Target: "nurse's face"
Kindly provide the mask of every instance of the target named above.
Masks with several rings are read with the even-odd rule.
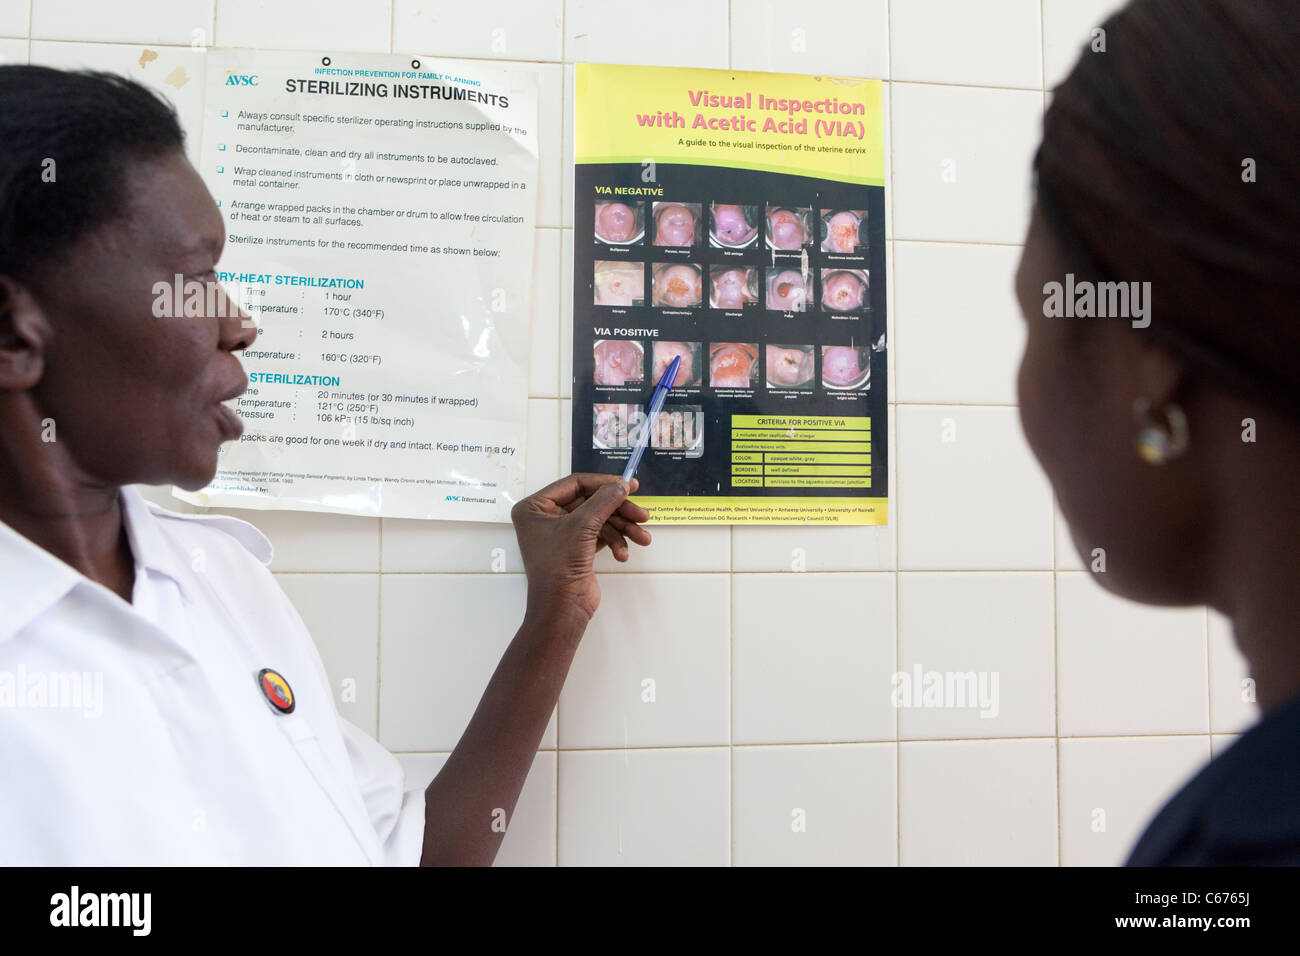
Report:
[[[220,403],[243,392],[248,381],[235,352],[253,342],[256,332],[250,319],[215,285],[214,270],[226,239],[222,216],[196,171],[180,152],[157,159],[136,162],[128,177],[129,214],[83,237],[38,279],[33,292],[52,333],[44,351],[44,373],[34,390],[46,414],[55,420],[57,440],[89,479],[113,486],[132,483],[173,484],[193,491],[208,484],[215,474],[220,444],[239,437],[243,423]],[[177,302],[159,291],[165,286],[174,290],[177,276],[193,290],[197,282],[206,294]]]

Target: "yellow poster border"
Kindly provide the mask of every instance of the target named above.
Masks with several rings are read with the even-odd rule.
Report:
[[[847,184],[885,187],[885,143],[883,81],[878,79],[750,71],[606,64],[575,63],[574,156],[575,165],[643,164],[658,163],[739,169],[798,176]],[[763,156],[779,156],[778,162],[764,161]]]

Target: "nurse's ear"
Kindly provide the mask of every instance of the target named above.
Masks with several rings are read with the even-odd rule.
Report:
[[[39,304],[26,287],[8,276],[0,275],[0,390],[17,392],[31,389],[39,382],[44,373],[46,347],[51,337],[52,328]]]

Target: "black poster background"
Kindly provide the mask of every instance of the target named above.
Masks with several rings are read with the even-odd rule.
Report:
[[[702,385],[684,394],[674,388],[664,406],[701,405],[704,412],[703,456],[692,460],[648,448],[637,472],[638,496],[787,497],[886,497],[888,476],[886,286],[883,188],[756,170],[677,164],[657,164],[652,182],[643,182],[640,164],[578,164],[575,169],[572,469],[580,472],[621,473],[629,453],[593,448],[593,404],[612,403],[646,406],[654,390],[650,356],[653,340],[702,342]],[[714,202],[758,206],[763,231],[768,207],[811,207],[818,230],[820,210],[867,209],[868,244],[864,256],[833,255],[820,250],[821,234],[806,248],[815,291],[805,312],[789,314],[767,311],[765,283],[760,281],[760,301],[737,317],[709,307],[707,268],[713,264],[801,267],[799,253],[775,253],[765,245],[764,232],[750,248],[739,251],[708,246],[708,208]],[[867,488],[778,488],[731,486],[731,416],[735,414],[870,416],[871,422],[871,485]],[[759,343],[759,380],[750,397],[725,396],[708,386],[708,344],[722,342]],[[683,262],[701,266],[706,277],[703,304],[688,316],[663,314],[675,311],[649,305],[653,262]],[[600,338],[624,338],[642,342],[646,350],[644,379],[639,387],[610,388],[594,384],[594,344]],[[766,389],[763,345],[814,345],[816,387],[802,394]],[[623,260],[645,264],[646,305],[620,308],[594,304],[594,267],[597,260]],[[701,203],[703,242],[687,251],[653,246],[652,202]],[[838,394],[821,388],[821,346],[870,346],[870,387],[864,391]],[[865,268],[869,277],[868,309],[847,318],[820,310],[822,268]],[[613,247],[594,238],[594,214],[597,201],[644,202],[647,231],[639,243]],[[662,196],[597,196],[597,187],[662,188]],[[657,329],[658,335],[597,335],[598,328]]]

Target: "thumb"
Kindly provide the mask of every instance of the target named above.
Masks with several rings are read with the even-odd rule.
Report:
[[[627,487],[620,478],[604,485],[582,504],[574,513],[581,516],[588,527],[598,529],[609,519],[627,497],[628,491]]]

